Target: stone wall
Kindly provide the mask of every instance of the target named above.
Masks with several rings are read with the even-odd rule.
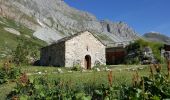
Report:
[[[60,67],[65,66],[65,42],[59,42],[61,43],[54,44],[52,45],[41,49],[41,56],[40,61],[41,65],[46,65],[50,66],[48,65],[55,66],[62,66]]]
[[[91,57],[91,67],[95,66],[96,63],[105,64],[106,64],[105,51],[105,46],[97,39],[90,33],[89,32],[85,32],[71,39],[66,41],[65,44],[66,49],[65,50],[65,66],[67,67],[71,67],[75,65],[80,64],[82,68],[83,66],[85,69],[85,56],[88,55]]]

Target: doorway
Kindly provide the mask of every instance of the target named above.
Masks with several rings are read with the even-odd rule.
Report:
[[[90,55],[86,55],[85,58],[85,68],[87,69],[91,69],[91,59]]]

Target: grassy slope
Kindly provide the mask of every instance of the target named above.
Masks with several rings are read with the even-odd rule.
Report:
[[[15,22],[15,21],[1,17],[0,18],[0,54],[4,54],[3,53],[6,52],[5,54],[8,54],[8,51],[15,50],[16,47],[19,41],[18,41],[21,37],[23,40],[27,40],[31,42],[29,43],[33,43],[41,47],[45,45],[46,45],[46,43],[40,40],[33,37],[33,32],[35,32],[31,30],[18,23]],[[4,30],[4,27],[11,28],[12,28],[20,32],[22,34],[19,36],[15,35]],[[29,36],[30,38],[25,37],[25,35]]]

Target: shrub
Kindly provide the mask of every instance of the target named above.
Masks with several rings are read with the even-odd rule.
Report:
[[[53,80],[47,79],[43,77],[44,78],[37,78],[33,80],[29,80],[27,76],[24,73],[20,78],[17,83],[17,85],[13,91],[8,95],[8,99],[14,98],[21,99],[26,99],[30,100],[34,99],[43,100],[49,99],[47,100],[87,100],[85,99],[90,100],[91,97],[87,95],[84,91],[82,91],[81,85],[76,86],[78,87],[72,88],[71,87],[69,82],[67,82],[65,83],[58,79],[59,80]]]
[[[36,100],[34,99],[43,100],[49,99],[47,100],[99,100],[108,99],[113,100],[111,99],[117,98],[118,92],[116,91],[115,93],[115,87],[112,87],[112,72],[109,72],[108,77],[109,82],[108,80],[109,85],[101,83],[97,84],[93,83],[94,82],[88,83],[81,83],[77,82],[73,84],[74,83],[70,80],[68,81],[64,81],[60,79],[50,79],[46,77],[35,78],[34,80],[29,79],[25,73],[23,73],[20,77],[17,82],[17,85],[13,90],[8,96],[8,99],[12,99],[14,98],[19,99]]]
[[[11,67],[9,62],[5,62],[4,65],[0,70],[0,84],[2,84],[9,81],[9,80],[13,80],[17,79],[20,74],[21,74],[21,70],[19,68],[15,67]]]
[[[134,64],[140,64],[140,62],[139,57],[130,58],[126,57],[125,59],[127,59],[123,62],[126,64],[131,64],[129,65]]]
[[[151,48],[152,50],[152,54],[153,52],[154,58],[155,58],[157,62],[161,62],[161,55],[160,50],[163,46],[163,45],[162,43],[154,42],[155,43],[147,41],[146,41],[142,39],[140,39],[134,42],[135,43],[130,43],[130,45],[126,47],[128,55],[125,57],[124,62],[124,63],[129,64],[140,64],[138,63],[142,62],[143,58],[143,54],[142,53],[144,48],[147,47]],[[148,59],[150,59],[149,57]]]
[[[38,51],[39,46],[27,40],[24,40],[20,39],[19,44],[17,46],[15,51],[14,52],[13,57],[14,63],[19,64],[17,65],[26,64],[31,64],[29,63],[33,64],[37,59],[38,61],[39,53],[39,49]]]
[[[168,80],[166,75],[162,73],[161,72],[161,66],[159,65],[155,65],[153,66],[151,66],[150,71],[151,73],[149,77],[146,77],[144,76],[140,78],[137,72],[136,75],[135,73],[132,83],[133,83],[132,86],[126,86],[124,85],[122,86],[121,97],[123,97],[123,99],[127,99],[148,100],[159,100],[170,98],[170,82]],[[154,67],[156,72],[154,75],[153,67]]]

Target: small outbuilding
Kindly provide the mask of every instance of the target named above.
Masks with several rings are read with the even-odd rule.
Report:
[[[164,47],[164,55],[166,59],[170,60],[170,44],[165,44]]]
[[[127,54],[126,49],[123,47],[107,47],[106,50],[106,64],[109,65],[115,65],[123,63],[124,58]]]
[[[41,53],[40,64],[46,66],[50,66],[48,65],[55,66],[72,67],[78,65],[86,69],[90,69],[94,66],[98,64],[102,64],[104,65],[106,64],[105,49],[106,48],[104,44],[93,34],[87,31],[85,32],[78,33],[73,35],[59,40],[55,43],[41,49]]]

